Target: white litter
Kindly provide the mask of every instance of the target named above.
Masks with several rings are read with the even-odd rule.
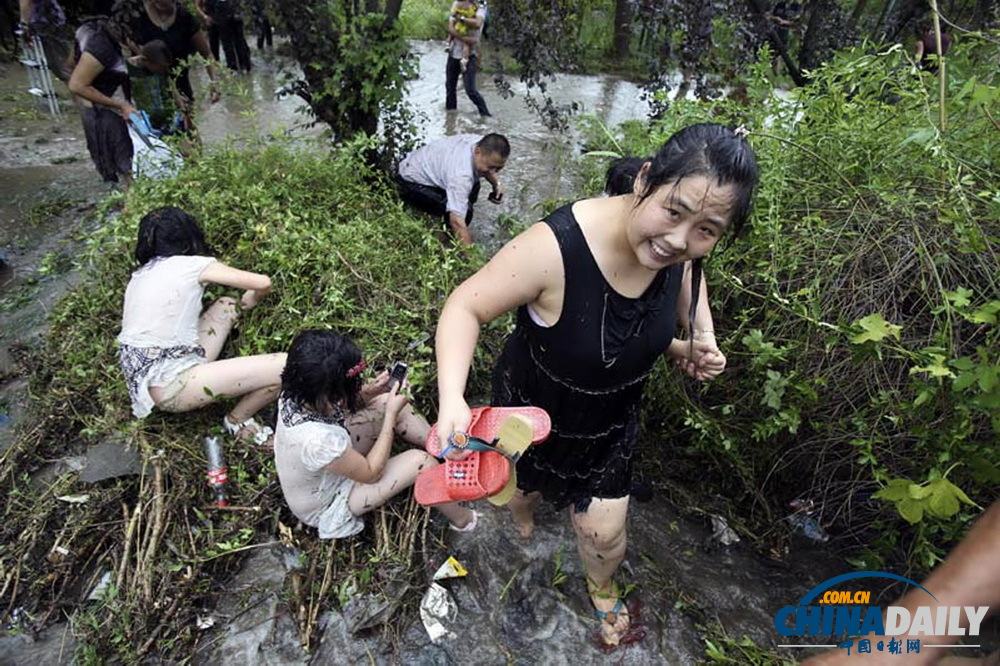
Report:
[[[453,623],[457,617],[457,607],[451,596],[446,589],[436,583],[432,583],[422,599],[420,607],[420,616],[424,626],[432,642],[437,642],[443,638],[455,638],[455,634],[448,630],[442,622]]]

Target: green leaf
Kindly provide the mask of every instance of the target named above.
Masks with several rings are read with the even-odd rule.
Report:
[[[997,315],[1000,310],[1000,301],[992,301],[971,314],[967,318],[970,322],[974,323],[997,324]]]
[[[855,344],[862,344],[869,341],[879,342],[888,337],[892,337],[898,341],[900,337],[901,326],[886,322],[881,313],[873,313],[854,322],[854,325],[863,329],[863,332],[852,337],[850,341]]]
[[[974,295],[974,292],[963,287],[958,287],[954,292],[946,291],[944,292],[944,296],[951,302],[954,307],[959,308],[967,307],[970,303],[970,297]]]
[[[872,495],[873,498],[887,500],[885,501],[897,502],[909,498],[909,493],[908,489],[912,482],[907,479],[891,479],[885,487]]]
[[[926,486],[914,483],[912,483],[908,486],[907,490],[909,498],[916,500],[920,500],[924,499],[933,493],[933,488],[931,484]]]
[[[954,373],[945,365],[945,357],[942,355],[934,354],[931,358],[931,363],[925,366],[919,367],[914,367],[909,370],[909,374],[921,372],[926,372],[935,377],[954,377]]]
[[[957,359],[952,360],[950,364],[954,369],[965,371],[970,370],[974,368],[976,364],[971,358],[966,356],[967,357],[961,357]]]
[[[984,393],[991,393],[998,383],[998,368],[989,366],[980,366],[976,373],[980,390]]]
[[[931,489],[931,494],[927,506],[928,512],[940,518],[949,518],[958,512],[960,508],[959,502],[953,491],[956,487],[945,479],[940,479],[933,482],[927,487]]]
[[[954,381],[952,385],[954,390],[958,391],[962,391],[971,386],[975,383],[977,378],[976,373],[972,372],[966,372],[959,375]]]
[[[949,483],[953,494],[957,499],[963,503],[973,506],[977,506],[975,502],[970,499],[962,489],[955,485]]]
[[[900,144],[903,145],[914,142],[922,146],[926,146],[937,136],[937,132],[936,128],[931,127],[918,130],[910,135]]]
[[[897,503],[897,509],[902,517],[908,522],[912,524],[918,523],[922,519],[924,510],[922,501],[907,499]]]

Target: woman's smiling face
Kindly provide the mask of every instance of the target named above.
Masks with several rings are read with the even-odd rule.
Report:
[[[706,256],[724,234],[730,222],[735,198],[735,189],[730,185],[720,185],[715,179],[702,175],[689,175],[674,183],[664,184],[632,210],[626,225],[626,237],[640,264],[648,269],[657,271],[668,266]],[[636,192],[643,191],[646,168],[636,178]]]

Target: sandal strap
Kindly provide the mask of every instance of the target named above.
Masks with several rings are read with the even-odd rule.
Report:
[[[613,625],[617,620],[617,618],[621,613],[624,607],[624,603],[622,599],[618,598],[614,607],[608,611],[602,611],[594,607],[594,614],[599,621],[606,622],[610,621]]]
[[[505,452],[493,445],[497,441],[496,439],[491,443],[483,439],[469,435],[468,442],[465,448],[472,451],[485,452],[491,452],[499,454],[512,462],[517,462],[518,457]]]

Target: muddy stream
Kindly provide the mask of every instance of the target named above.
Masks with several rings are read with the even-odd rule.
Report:
[[[484,522],[473,535],[447,535],[447,550],[423,553],[431,572],[451,553],[469,569],[469,576],[444,583],[457,604],[458,617],[447,626],[453,635],[432,644],[415,611],[395,613],[395,602],[411,589],[412,581],[389,582],[383,595],[360,599],[320,618],[321,642],[312,655],[302,651],[282,590],[294,568],[296,557],[278,545],[254,551],[215,608],[204,610],[212,625],[192,662],[210,664],[335,664],[374,663],[437,664],[687,664],[707,662],[705,639],[723,636],[770,648],[781,642],[773,627],[774,613],[829,576],[846,571],[827,544],[818,545],[797,536],[791,554],[778,561],[758,556],[742,543],[723,545],[708,516],[693,506],[681,513],[656,497],[649,503],[632,505],[626,573],[636,585],[636,621],[646,638],[607,654],[597,648],[568,517],[544,510],[532,541],[518,540],[505,513],[484,505]],[[90,164],[77,114],[66,98],[61,121],[37,112],[26,93],[26,73],[16,64],[3,63],[0,72],[0,451],[23,414],[27,388],[18,356],[44,333],[49,307],[80,278],[66,268],[93,222],[97,205],[109,192]],[[538,202],[584,194],[567,164],[581,150],[577,133],[558,135],[547,130],[522,100],[523,86],[514,81],[514,97],[502,99],[488,74],[480,74],[480,87],[495,117],[482,119],[460,89],[458,111],[445,113],[443,101],[445,53],[438,42],[416,42],[411,46],[421,65],[419,77],[409,83],[409,96],[425,140],[457,133],[501,132],[509,138],[513,151],[502,176],[507,194],[501,206],[480,202],[472,228],[474,238],[494,250],[507,236],[496,216],[505,213],[527,223],[538,217]],[[251,127],[263,133],[285,128],[305,141],[322,141],[322,132],[310,124],[297,97],[275,98],[289,61],[255,53],[253,74],[236,83],[246,92],[212,105],[203,102],[198,126],[209,145]],[[548,90],[558,103],[576,102],[609,126],[646,115],[637,85],[615,77],[566,75],[553,82]],[[0,638],[0,664],[71,663],[74,641],[65,621],[31,637],[14,631]],[[381,632],[362,629],[387,617],[398,640],[390,643]],[[204,90],[204,72],[195,71],[195,90]]]

